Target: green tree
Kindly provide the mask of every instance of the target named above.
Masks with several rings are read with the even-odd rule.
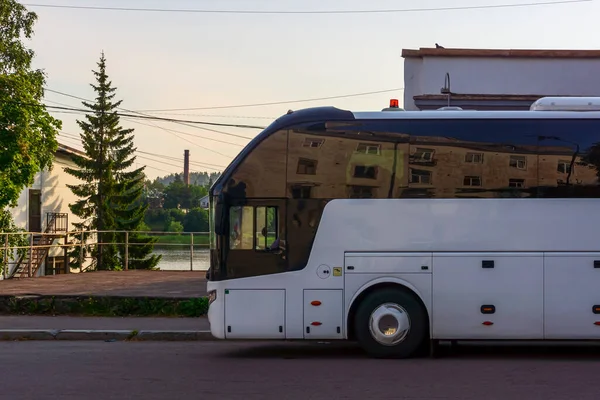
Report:
[[[98,245],[92,248],[96,269],[107,270],[120,269],[123,264],[125,250],[124,246],[115,243],[125,243],[125,234],[104,231],[129,231],[129,242],[136,244],[129,247],[129,268],[154,268],[161,258],[152,254],[153,246],[156,240],[136,232],[141,228],[147,206],[141,200],[144,188],[144,167],[138,169],[130,170],[136,159],[133,141],[133,129],[125,129],[120,126],[120,118],[117,111],[122,101],[114,101],[116,89],[106,74],[106,60],[103,53],[97,66],[99,71],[93,71],[97,82],[91,85],[96,92],[96,102],[92,104],[84,101],[83,105],[92,111],[86,115],[86,121],[77,121],[82,131],[81,136],[86,156],[74,156],[74,162],[78,168],[65,168],[65,171],[83,181],[80,185],[67,185],[80,200],[70,205],[71,211],[83,220],[76,228],[83,230],[98,230]]]
[[[32,38],[33,28],[38,16],[14,0],[0,0],[0,214],[0,232],[14,232],[19,230],[14,224],[12,217],[7,208],[15,206],[22,191],[33,183],[36,174],[42,170],[51,168],[57,145],[56,137],[62,123],[50,116],[42,103],[46,78],[43,71],[32,69],[31,64],[35,53],[24,45],[23,40]],[[11,235],[9,242],[11,246],[18,246],[21,240],[18,235]]]
[[[167,186],[164,191],[164,199],[163,208],[168,209],[172,209],[179,208],[187,210],[200,206],[200,201],[207,193],[206,187],[198,185],[185,185],[181,180],[177,179]]]
[[[209,232],[209,222],[208,211],[204,209],[200,208],[192,208],[185,216],[184,222],[183,224],[185,232]]]

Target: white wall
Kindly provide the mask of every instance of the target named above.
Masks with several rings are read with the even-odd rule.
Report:
[[[29,197],[28,194],[30,189],[41,190],[42,194],[42,231],[46,228],[46,216],[48,212],[69,213],[69,229],[73,229],[73,222],[78,222],[81,220],[71,213],[68,205],[77,200],[77,198],[66,185],[71,184],[76,184],[81,183],[76,178],[68,174],[64,171],[64,167],[76,167],[70,157],[62,153],[57,153],[54,161],[52,170],[46,170],[41,172],[36,175],[34,183],[29,187],[23,190],[18,201],[18,205],[11,210],[16,224],[21,228],[29,231],[28,220]]]
[[[533,58],[434,57],[426,56],[422,58],[406,57],[404,63],[404,76],[405,86],[404,105],[407,110],[417,110],[413,99],[414,95],[440,94],[440,89],[444,86],[445,74],[450,73],[452,92],[459,94],[499,94],[600,96],[600,59]]]

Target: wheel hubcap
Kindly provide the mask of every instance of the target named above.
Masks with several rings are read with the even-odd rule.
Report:
[[[378,343],[388,346],[396,345],[404,340],[410,331],[410,320],[407,311],[402,307],[397,304],[391,303],[386,303],[377,307],[372,313],[370,319],[369,326],[371,334]]]

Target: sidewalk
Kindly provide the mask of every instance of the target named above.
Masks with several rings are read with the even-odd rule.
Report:
[[[129,271],[101,271],[85,273],[76,273],[15,280],[0,280],[0,295],[35,295],[102,296],[147,297],[180,298],[194,298],[206,296],[206,285],[205,272],[197,271],[159,271],[131,270]]]
[[[0,316],[0,340],[106,340],[110,341],[123,340],[160,340],[171,341],[194,340],[213,340],[207,318],[135,318],[75,317],[59,316],[55,317],[39,316]]]

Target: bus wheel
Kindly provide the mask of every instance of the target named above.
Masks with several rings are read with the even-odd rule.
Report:
[[[380,358],[408,358],[417,352],[427,336],[427,317],[426,312],[415,296],[407,291],[393,288],[384,288],[370,294],[362,301],[357,310],[355,321],[355,330],[358,341],[361,346],[370,356]]]

